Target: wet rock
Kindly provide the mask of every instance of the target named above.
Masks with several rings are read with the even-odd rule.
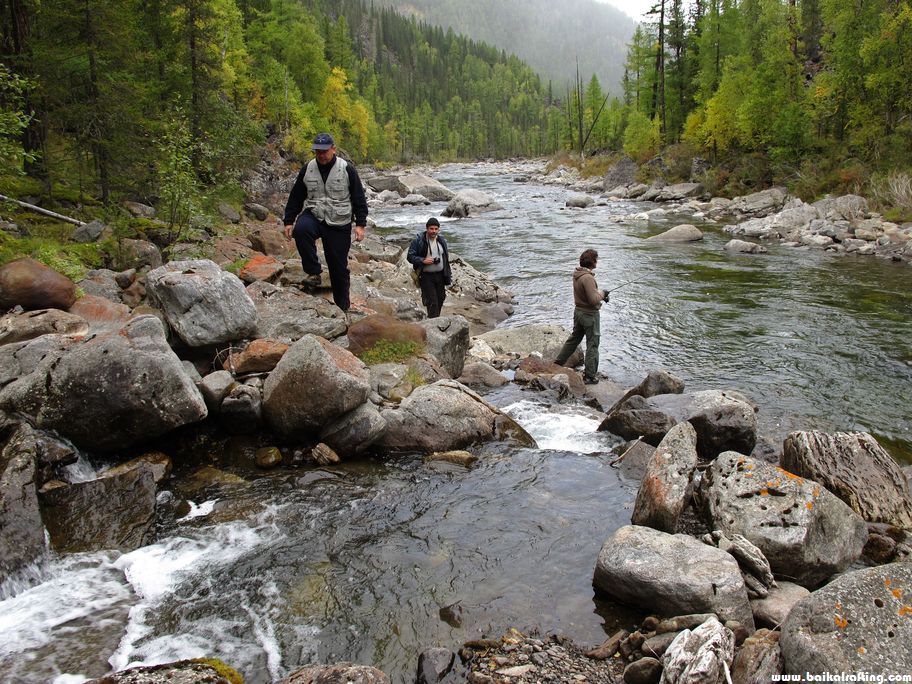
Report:
[[[347,458],[363,453],[377,441],[383,434],[387,426],[385,420],[375,406],[371,402],[366,402],[329,423],[320,431],[319,438],[341,456]]]
[[[0,585],[10,576],[38,558],[45,550],[44,526],[40,514],[36,486],[36,461],[40,452],[35,431],[26,424],[0,424],[0,439],[4,443],[0,452],[0,523]]]
[[[247,291],[257,310],[259,336],[288,344],[292,344],[308,334],[333,339],[345,334],[347,327],[343,312],[334,305],[319,297],[280,288],[262,281],[258,281],[248,286]]]
[[[68,278],[35,259],[29,258],[19,258],[0,266],[0,311],[5,311],[19,305],[26,310],[51,309],[67,310],[77,298],[75,284]]]
[[[48,334],[77,335],[85,335],[89,328],[87,323],[82,317],[57,309],[42,309],[31,311],[23,311],[19,308],[20,313],[12,312],[0,318],[0,345],[26,341]]]
[[[645,476],[646,468],[656,448],[639,439],[627,443],[622,446],[620,455],[611,463],[618,466],[620,471],[623,476],[636,481],[640,481]]]
[[[348,663],[339,663],[332,665],[317,665],[305,667],[294,671],[280,681],[280,684],[390,684],[390,679],[385,673],[373,667]]]
[[[649,405],[669,416],[677,422],[689,421],[697,432],[697,449],[701,459],[712,459],[723,451],[729,450],[750,453],[755,445],[757,436],[757,423],[755,409],[740,393],[731,391],[710,390],[684,394],[661,394],[648,399]]]
[[[695,629],[714,616],[714,613],[696,613],[694,614],[679,615],[666,619],[662,620],[656,625],[655,630],[656,634],[677,633],[686,629],[691,630]]]
[[[658,633],[646,640],[641,648],[642,652],[647,656],[655,658],[661,658],[676,637],[677,638],[679,631],[669,631],[662,633]]]
[[[751,600],[751,606],[754,616],[756,625],[776,630],[785,620],[795,604],[810,594],[809,590],[799,585],[784,581],[779,581],[776,586],[770,589],[767,597]]]
[[[98,679],[89,680],[86,684],[230,684],[234,681],[240,681],[240,675],[233,669],[220,662],[216,665],[206,661],[196,661],[187,660],[157,665],[131,668],[110,674]]]
[[[638,395],[634,395],[616,405],[597,428],[598,431],[607,431],[626,439],[640,439],[653,446],[657,446],[672,427],[677,424],[676,420],[663,411],[658,409],[646,399]]]
[[[746,639],[734,659],[731,670],[731,678],[732,684],[766,684],[782,673],[782,657],[779,645],[779,632],[761,629]]]
[[[162,452],[149,452],[127,462],[109,468],[100,473],[99,477],[106,477],[119,476],[133,470],[141,464],[144,464],[151,470],[155,484],[157,485],[169,478],[173,469],[171,458]]]
[[[798,475],[817,481],[847,504],[867,521],[887,523],[912,530],[912,501],[903,472],[894,459],[867,433],[836,433],[832,435],[817,431],[792,432],[785,438],[781,463],[783,468]]]
[[[593,204],[595,200],[591,196],[580,193],[576,193],[569,195],[564,205],[573,208],[587,208]]]
[[[912,610],[908,604],[912,588],[912,563],[901,562],[856,571],[839,576],[826,586],[812,593],[794,606],[783,625],[780,640],[785,672],[794,674],[851,673],[862,671],[876,676],[912,672]]]
[[[645,474],[637,494],[632,519],[633,525],[642,525],[672,533],[676,531],[678,520],[690,495],[691,477],[697,464],[696,433],[690,423],[684,422],[672,427],[658,446],[647,465]]]
[[[534,355],[525,358],[519,363],[514,376],[514,381],[518,383],[536,383],[543,389],[559,389],[560,384],[566,386],[566,392],[557,392],[561,398],[570,395],[580,397],[585,394],[586,388],[579,373],[571,369]],[[559,378],[567,378],[560,382]]]
[[[395,409],[383,410],[382,415],[389,427],[377,444],[385,448],[428,452],[461,449],[475,442],[496,440],[505,425],[517,435],[517,441],[527,444],[535,442],[528,434],[512,420],[472,391],[452,380],[442,380],[430,385],[425,385],[417,388]],[[433,426],[428,429],[416,429],[416,426]]]
[[[450,450],[452,451],[434,452],[426,457],[426,461],[439,461],[451,463],[467,467],[479,460],[477,456],[467,451],[461,450]]]
[[[428,176],[418,173],[409,173],[398,177],[396,181],[396,189],[403,197],[409,195],[416,194],[432,201],[448,201],[454,198],[455,193],[438,181]]]
[[[219,410],[219,421],[228,433],[240,435],[254,433],[262,426],[262,395],[259,387],[246,384],[237,384],[230,390],[221,403]]]
[[[442,681],[452,670],[455,660],[455,654],[447,648],[428,648],[420,654],[418,661],[418,668],[416,684],[437,684]]]
[[[257,339],[250,342],[243,350],[237,351],[233,349],[223,363],[224,370],[240,375],[269,372],[273,370],[290,346],[277,340],[263,339]]]
[[[764,254],[768,252],[767,248],[757,243],[736,239],[732,239],[724,245],[723,249],[727,252],[751,254]]]
[[[272,469],[282,464],[282,455],[280,450],[276,447],[265,447],[255,451],[255,462],[257,466],[262,469]]]
[[[203,398],[184,370],[183,365],[167,344],[162,323],[152,316],[140,316],[131,320],[120,330],[97,333],[80,342],[50,335],[27,342],[0,347],[0,368],[8,368],[14,381],[5,384],[0,376],[0,407],[34,416],[38,427],[57,431],[85,449],[103,452],[116,451],[159,436],[171,430],[207,417],[207,410]]]
[[[457,379],[460,383],[470,387],[474,386],[497,387],[501,386],[509,382],[505,376],[488,364],[480,361],[464,364],[462,373]]]
[[[478,190],[470,189],[460,190],[450,201],[446,209],[442,212],[443,216],[450,217],[464,218],[469,216],[473,216],[478,214],[502,209],[503,207],[499,204],[488,194]]]
[[[777,467],[731,452],[725,452],[718,457],[704,474],[701,493],[714,529],[719,529],[727,535],[740,534],[760,549],[767,559],[775,575],[811,587],[846,568],[860,556],[867,534],[864,521],[846,505],[816,482],[802,478]]]
[[[689,242],[703,240],[703,233],[695,226],[691,224],[681,224],[670,229],[660,234],[648,238],[646,239],[652,241],[673,242]]]
[[[330,422],[364,403],[367,399],[370,388],[368,371],[364,364],[349,352],[318,337],[308,334],[290,347],[266,381],[263,396],[264,417],[271,427],[286,438],[301,438],[312,434]]]
[[[623,680],[626,684],[657,684],[661,678],[663,669],[660,661],[652,657],[647,656],[627,665],[624,671]]]
[[[668,684],[695,684],[699,682],[719,682],[724,681],[725,670],[729,668],[733,660],[735,646],[734,635],[713,616],[694,630],[684,630],[674,641],[662,657],[662,663],[664,668],[662,680]]]
[[[147,277],[147,287],[149,296],[163,311],[170,326],[187,346],[198,347],[252,337],[257,333],[257,312],[241,281],[234,275],[223,270],[210,260],[192,260],[188,261],[174,261],[149,273]]]
[[[458,378],[462,373],[470,342],[469,325],[467,320],[461,316],[443,316],[433,319],[420,321],[416,324],[426,330],[427,351],[435,357],[447,372],[451,378]]]
[[[113,549],[129,552],[150,541],[155,520],[156,487],[153,467],[142,461],[135,461],[133,466],[110,471],[93,480],[69,484],[57,481],[44,486],[39,496],[42,514],[53,548],[61,552],[77,552]]]
[[[645,527],[625,526],[616,531],[604,544],[599,554],[594,576],[594,587],[620,602],[665,615],[677,615],[701,612],[713,612],[726,619],[735,619],[752,627],[753,622],[745,586],[738,565],[731,556],[685,535],[672,535]]]
[[[319,465],[327,466],[340,463],[341,459],[328,445],[321,443],[315,446],[311,452],[311,458]]]

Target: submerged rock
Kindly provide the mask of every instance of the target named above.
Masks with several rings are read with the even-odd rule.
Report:
[[[36,559],[45,551],[44,527],[40,514],[36,486],[36,464],[39,448],[35,431],[26,424],[12,424],[0,425],[0,438],[6,438],[0,453],[0,525],[0,585],[11,575]]]

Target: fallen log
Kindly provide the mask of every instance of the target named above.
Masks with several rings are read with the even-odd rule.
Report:
[[[85,225],[85,222],[45,209],[41,207],[18,200],[0,194],[0,200],[14,203],[18,205],[44,215],[51,217],[79,226]]]

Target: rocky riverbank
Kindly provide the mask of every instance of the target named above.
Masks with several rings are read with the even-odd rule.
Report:
[[[491,329],[511,312],[511,294],[454,255],[452,287],[441,319],[425,320],[401,245],[372,234],[351,252],[353,310],[345,314],[331,303],[326,285],[306,286],[298,258],[276,225],[273,213],[285,188],[264,182],[241,219],[213,241],[170,245],[174,259],[165,262],[153,241],[125,240],[111,268],[92,272],[77,284],[31,260],[0,268],[0,296],[10,310],[0,322],[0,498],[0,578],[5,596],[28,584],[45,554],[105,549],[128,551],[152,541],[162,505],[178,510],[182,503],[159,494],[175,490],[174,474],[214,482],[243,473],[333,463],[370,453],[419,452],[468,463],[476,446],[490,441],[529,445],[535,443],[521,427],[482,397],[487,388],[511,381],[557,401],[590,403],[604,414],[599,429],[628,440],[617,452],[617,465],[641,481],[630,522],[610,535],[592,566],[595,591],[645,614],[643,621],[588,652],[557,637],[516,633],[424,654],[418,681],[639,681],[722,681],[727,669],[736,681],[758,681],[775,672],[843,671],[912,672],[912,612],[909,608],[912,507],[906,476],[871,436],[857,433],[792,432],[780,448],[757,434],[756,407],[747,396],[725,389],[686,393],[683,381],[659,370],[627,390],[607,381],[586,387],[577,372],[550,362],[567,333],[556,325]],[[448,214],[465,217],[494,207],[481,192],[451,194],[431,178],[413,173],[365,175],[372,204],[449,199]],[[179,447],[205,434],[252,436],[256,445],[230,473],[213,460],[188,473]],[[365,664],[353,672],[337,662],[327,669],[307,668],[287,677],[291,681],[385,681],[385,675]],[[408,354],[368,365],[361,359],[381,341],[405,344]],[[72,475],[78,451],[111,466],[89,479]],[[172,676],[166,668],[157,668],[148,682]]]

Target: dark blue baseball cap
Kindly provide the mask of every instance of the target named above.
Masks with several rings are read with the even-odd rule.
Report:
[[[329,133],[318,133],[313,141],[312,150],[327,150],[334,146],[334,139]]]

